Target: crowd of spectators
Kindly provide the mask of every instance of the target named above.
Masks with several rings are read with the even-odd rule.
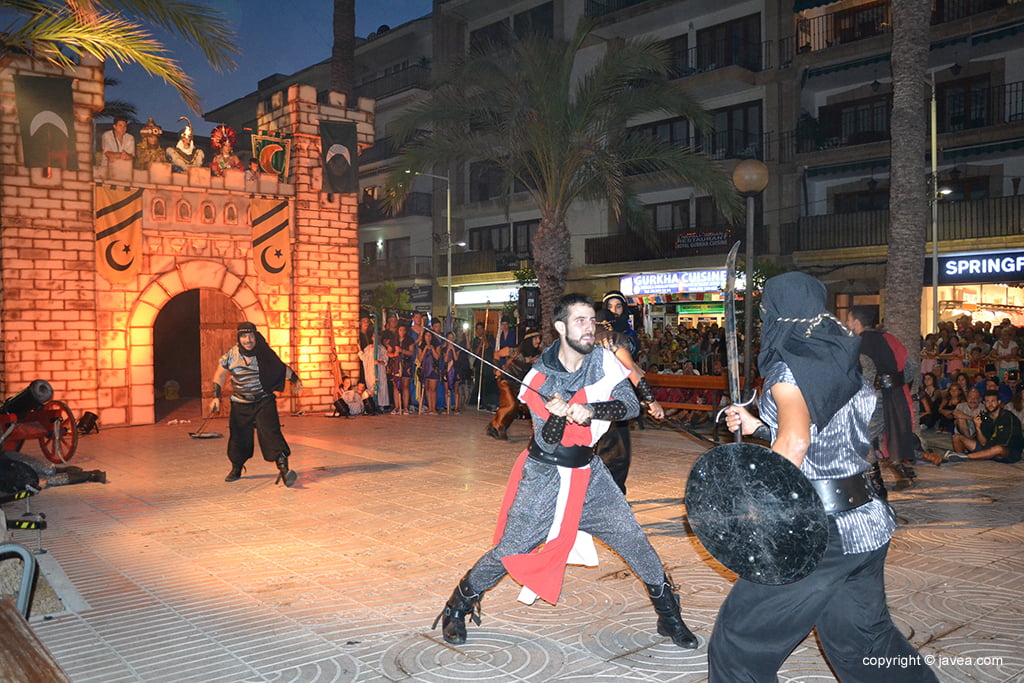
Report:
[[[1014,326],[1008,318],[994,326],[988,321],[973,321],[966,315],[956,320],[940,323],[938,332],[924,337],[921,350],[921,383],[916,395],[920,429],[942,431],[953,435],[953,448],[944,455],[929,457],[933,462],[963,459],[988,459],[979,457],[994,450],[999,451],[994,459],[1007,462],[1019,461],[1024,441],[1021,437],[1021,422],[1024,418],[1024,386],[1021,382],[1021,362],[1024,345],[1024,328]],[[997,418],[1001,429],[994,429]]]

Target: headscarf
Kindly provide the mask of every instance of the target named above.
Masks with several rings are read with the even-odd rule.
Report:
[[[639,351],[639,341],[634,330],[630,325],[629,320],[628,305],[624,296],[619,290],[610,290],[602,299],[603,309],[597,316],[597,322],[608,331],[618,333],[625,336],[625,340],[619,339],[619,343],[625,345],[635,361]],[[607,302],[615,298],[622,302],[622,313],[617,316],[611,312]]]
[[[771,278],[766,283],[761,304],[762,327],[760,352],[758,362],[763,374],[774,362],[784,362],[791,370],[807,405],[812,421],[820,431],[838,411],[856,394],[862,383],[859,361],[860,339],[825,309],[826,289],[823,283],[805,273],[791,272]]]
[[[286,372],[286,366],[269,346],[262,334],[257,330],[254,323],[246,321],[239,324],[237,328],[238,346],[239,351],[243,356],[250,357],[255,356],[257,360],[261,385],[265,391],[269,393],[283,390]],[[246,333],[254,334],[256,338],[256,345],[251,351],[244,349],[239,338]]]

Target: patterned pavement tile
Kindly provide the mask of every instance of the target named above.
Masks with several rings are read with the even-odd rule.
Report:
[[[656,616],[640,583],[613,552],[599,545],[599,568],[569,567],[558,605],[518,603],[518,585],[508,577],[484,597],[482,626],[470,625],[467,645],[451,647],[430,627],[458,579],[488,547],[510,466],[526,443],[526,425],[514,425],[512,442],[495,442],[482,433],[488,415],[470,412],[460,416],[334,420],[309,416],[282,419],[300,481],[291,489],[274,485],[275,471],[257,455],[241,481],[226,484],[225,440],[190,440],[185,427],[161,425],[108,430],[82,438],[76,460],[107,470],[109,483],[48,489],[31,503],[51,522],[42,541],[89,607],[31,625],[76,683],[231,681],[512,681],[706,681],[706,646],[719,607],[734,579],[689,533],[682,499],[687,471],[704,447],[669,430],[649,429],[632,433],[636,452],[627,499],[678,587],[684,616],[701,642],[697,651],[682,650],[655,632]],[[886,571],[891,610],[898,627],[935,662],[941,681],[1011,681],[1024,677],[1024,584],[1024,466],[980,465],[919,469],[919,486],[891,495],[901,525],[891,545]],[[778,679],[802,683],[834,680],[812,634],[787,658]],[[35,534],[15,531],[15,540],[35,548]],[[170,450],[178,456],[172,477],[165,463]]]

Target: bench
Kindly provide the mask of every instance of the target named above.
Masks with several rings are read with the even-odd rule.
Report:
[[[59,683],[71,680],[29,625],[24,616],[27,611],[36,564],[31,554],[24,547],[11,543],[0,544],[0,557],[14,553],[20,555],[24,564],[22,581],[18,599],[18,607],[11,599],[0,599],[0,681],[17,681],[21,683]]]
[[[644,375],[649,385],[654,389],[661,388],[674,388],[686,390],[710,390],[729,394],[728,377],[717,375],[680,375],[648,372]],[[717,410],[719,406],[708,403],[684,402],[658,402],[662,407],[683,410],[712,411]],[[743,382],[741,377],[741,387]]]

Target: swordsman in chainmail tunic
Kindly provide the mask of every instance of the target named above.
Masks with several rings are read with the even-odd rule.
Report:
[[[553,604],[559,599],[566,563],[597,565],[594,536],[616,551],[645,584],[658,616],[657,632],[684,648],[696,648],[697,640],[681,619],[678,599],[658,557],[600,458],[595,458],[593,447],[610,423],[638,415],[638,402],[624,366],[607,350],[595,345],[595,316],[593,300],[580,294],[567,294],[557,302],[552,316],[559,339],[545,350],[525,378],[519,397],[531,410],[534,437],[513,468],[503,502],[492,549],[485,553],[459,582],[441,614],[444,641],[458,645],[466,641],[466,616],[478,624],[481,595],[509,574],[524,587],[520,599],[529,604],[538,596]]]

